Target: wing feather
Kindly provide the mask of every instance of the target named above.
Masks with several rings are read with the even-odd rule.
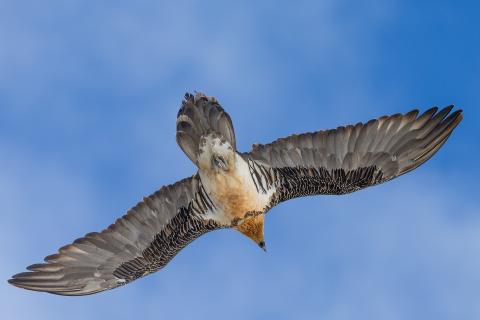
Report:
[[[197,204],[201,201],[205,203],[205,193],[201,193],[201,185],[198,176],[193,176],[161,189],[150,196],[145,198],[125,215],[100,233],[92,232],[59,249],[58,253],[46,257],[45,262],[27,267],[28,272],[23,272],[15,275],[8,281],[13,285],[27,289],[63,295],[86,295],[114,288],[158,270],[164,266],[186,245],[204,233],[222,227],[215,221],[204,219],[203,216],[211,207]]]
[[[351,192],[392,179],[416,168],[433,156],[445,142],[462,119],[461,110],[451,112],[454,106],[449,106],[439,111],[436,107],[429,109],[419,116],[419,110],[413,110],[405,114],[394,114],[354,125],[341,126],[336,129],[289,136],[265,145],[256,145],[250,153],[243,154],[244,157],[264,167],[275,180],[277,191],[272,205],[281,201],[295,197],[316,194],[342,194]]]

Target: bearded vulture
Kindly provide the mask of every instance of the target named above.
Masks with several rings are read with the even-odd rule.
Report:
[[[341,126],[335,129],[288,136],[267,144],[255,144],[249,153],[237,152],[235,135],[231,119],[215,98],[198,93],[194,95],[187,93],[177,116],[176,139],[182,150],[198,169],[194,175],[162,188],[146,197],[113,224],[100,232],[92,232],[60,248],[57,253],[47,256],[44,263],[29,265],[28,271],[14,275],[9,281],[12,285],[26,289],[71,296],[92,294],[124,285],[161,269],[182,249],[195,239],[207,232],[223,228],[233,228],[251,239],[264,250],[264,216],[270,209],[281,202],[298,197],[313,195],[341,195],[350,193],[391,180],[418,167],[433,156],[445,142],[462,119],[462,110],[452,111],[453,105],[443,109],[431,108],[420,115],[418,110],[383,117],[354,125]]]

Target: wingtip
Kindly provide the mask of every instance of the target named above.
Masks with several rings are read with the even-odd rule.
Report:
[[[19,275],[14,275],[9,279],[7,281],[9,284],[18,288],[27,289],[29,289],[28,286],[22,285],[22,283],[20,279],[16,277]]]
[[[464,118],[463,115],[463,110],[461,109],[456,110],[453,114],[452,112],[452,116],[453,116],[455,120],[453,121],[457,124],[456,125],[460,123],[463,119]]]
[[[463,117],[463,114],[464,110],[462,109],[458,109],[454,112],[456,113]]]
[[[439,108],[436,106],[434,106],[430,108],[424,112],[424,114],[428,114],[429,113],[433,114],[437,112]]]
[[[444,109],[448,109],[448,113],[446,114],[449,114],[448,118],[453,120],[454,122],[459,123],[463,118],[463,109],[458,109],[451,112],[455,107],[453,104],[448,106]]]
[[[453,106],[455,105],[451,104],[447,106],[443,109],[448,111],[446,112],[448,113],[452,112],[450,111],[455,107]]]
[[[410,116],[414,118],[415,118],[420,114],[420,110],[417,108],[415,109],[414,109],[404,114],[404,117],[408,117]],[[389,116],[384,116],[387,117]]]
[[[21,289],[38,292],[44,292],[50,294],[60,295],[65,296],[80,296],[93,294],[98,292],[102,290],[84,291],[85,286],[79,285],[66,287],[57,285],[51,283],[49,285],[40,281],[36,281],[28,277],[28,274],[33,274],[30,272],[25,272],[14,275],[9,279],[7,281],[9,284]]]
[[[16,287],[25,289],[29,289],[29,287],[24,284],[26,276],[25,278],[25,275],[30,272],[22,272],[11,276],[11,278],[7,280],[9,284],[10,284]]]
[[[18,277],[18,274],[14,275],[13,274],[12,278],[8,279],[7,281],[9,284],[18,288],[29,290],[33,290],[31,287],[23,283],[22,282],[21,278]]]
[[[430,109],[425,112],[429,112],[431,110],[436,109],[436,111],[443,112],[445,112],[446,114],[450,114],[448,113],[452,112],[452,114],[462,114],[464,110],[462,109],[453,110],[456,108],[455,104],[450,104],[445,107],[441,109],[440,109],[437,107],[430,108]],[[453,112],[451,111],[454,110]]]

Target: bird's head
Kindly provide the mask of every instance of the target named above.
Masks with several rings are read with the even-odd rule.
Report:
[[[203,170],[224,171],[228,171],[234,167],[235,161],[236,153],[230,143],[220,135],[215,133],[211,133],[205,136],[202,136],[200,143],[198,161],[198,167]]]
[[[233,228],[235,229],[243,234],[255,242],[260,248],[266,252],[266,247],[264,235],[264,218],[265,218],[264,214],[260,214],[248,219],[240,225]]]

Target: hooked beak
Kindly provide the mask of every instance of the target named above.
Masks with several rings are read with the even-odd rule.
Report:
[[[262,241],[258,243],[259,247],[265,252],[267,252],[266,247],[266,245],[264,241]]]

